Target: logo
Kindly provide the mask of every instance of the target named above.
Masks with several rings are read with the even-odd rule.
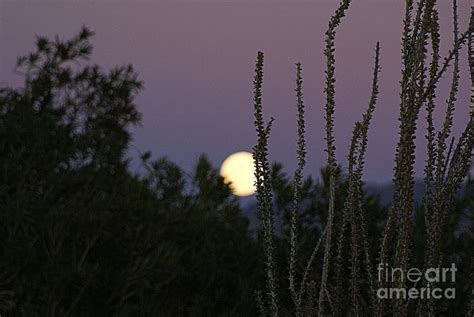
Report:
[[[396,285],[400,282],[409,282],[413,284],[412,287],[403,288],[391,287],[379,288],[377,291],[377,297],[381,299],[439,299],[443,298],[450,299],[455,299],[455,288],[451,287],[441,288],[442,284],[451,284],[455,282],[457,269],[454,263],[448,268],[428,268],[423,271],[417,268],[411,268],[404,270],[401,268],[391,267],[386,263],[380,263],[377,268],[378,274],[378,281],[390,285]],[[417,287],[420,283],[422,287]]]

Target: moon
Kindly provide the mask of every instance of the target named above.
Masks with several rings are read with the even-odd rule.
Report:
[[[252,153],[241,151],[243,152],[237,152],[227,157],[221,165],[220,174],[224,179],[225,183],[229,184],[230,187],[235,195],[243,197],[254,194],[256,190],[255,186],[254,165]]]

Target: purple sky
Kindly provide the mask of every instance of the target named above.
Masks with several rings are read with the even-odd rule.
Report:
[[[194,1],[176,0],[164,1],[116,0],[78,1],[0,0],[0,82],[19,86],[19,80],[12,71],[16,56],[32,51],[35,34],[70,37],[84,24],[95,30],[93,61],[107,67],[129,63],[134,65],[146,87],[136,99],[144,118],[142,126],[134,130],[134,142],[129,154],[135,158],[137,151],[151,150],[155,156],[165,155],[189,170],[201,152],[207,153],[216,166],[234,151],[250,150],[255,142],[252,112],[252,86],[253,67],[257,49],[266,52],[264,94],[265,114],[276,118],[270,145],[271,159],[283,162],[288,172],[294,167],[295,131],[294,62],[303,62],[304,92],[307,114],[308,166],[306,173],[317,174],[324,160],[323,82],[324,78],[323,35],[329,18],[338,1],[326,0],[299,1],[259,0]],[[381,94],[369,137],[365,179],[369,181],[386,181],[392,177],[394,149],[397,139],[398,100],[400,73],[400,32],[404,1],[388,0],[355,0],[337,35],[337,83],[336,140],[338,159],[344,164],[353,122],[359,119],[368,102],[375,43],[381,41],[382,69],[380,86]],[[469,86],[466,55],[463,51],[461,89],[455,120],[456,135],[467,121]],[[452,40],[450,0],[444,0],[440,3],[443,49],[445,53]],[[462,31],[466,27],[471,4],[469,0],[458,0]],[[448,72],[439,95],[438,124],[443,112],[450,76]],[[417,141],[418,171],[422,171],[425,142],[421,136]]]

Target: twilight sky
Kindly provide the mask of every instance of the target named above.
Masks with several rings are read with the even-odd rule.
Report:
[[[135,130],[130,156],[137,157],[137,151],[151,150],[156,157],[164,154],[188,170],[201,153],[206,153],[217,166],[231,153],[243,150],[250,151],[255,141],[253,126],[252,81],[254,62],[257,50],[265,51],[264,107],[266,116],[276,118],[270,144],[271,160],[283,162],[290,174],[295,164],[295,130],[294,63],[299,61],[303,63],[304,93],[307,115],[308,165],[305,173],[316,175],[325,158],[324,146],[323,83],[324,78],[323,35],[329,18],[339,1],[329,0],[166,0],[107,0],[85,1],[0,0],[0,84],[20,85],[19,77],[13,74],[13,66],[17,56],[30,52],[33,48],[35,34],[66,37],[73,35],[84,24],[95,31],[93,61],[105,67],[133,63],[146,87],[138,96],[137,103],[143,115],[143,125]],[[394,148],[397,140],[400,68],[400,34],[404,0],[355,0],[337,35],[336,75],[337,79],[336,141],[338,160],[345,163],[351,130],[354,121],[359,119],[368,102],[375,43],[380,40],[382,69],[380,86],[381,94],[369,136],[369,144],[365,180],[380,182],[389,180],[392,175]],[[467,58],[464,50],[461,56],[462,75],[458,106],[455,118],[455,134],[461,131],[468,117],[469,80],[467,74]],[[452,41],[450,0],[440,0],[443,53]],[[447,72],[438,99],[438,126],[444,109],[451,73]],[[462,31],[466,28],[470,10],[470,0],[458,0]],[[418,172],[422,170],[425,143],[421,133],[417,143]]]

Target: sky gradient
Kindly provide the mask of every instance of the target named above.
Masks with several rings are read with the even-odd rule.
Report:
[[[17,56],[30,52],[33,48],[35,34],[68,38],[84,24],[95,31],[93,61],[105,67],[132,63],[146,85],[136,100],[143,117],[143,125],[133,130],[134,138],[130,156],[137,157],[137,151],[151,150],[154,156],[167,156],[188,170],[201,153],[206,153],[217,167],[231,153],[244,150],[250,151],[256,139],[253,127],[252,83],[254,62],[258,49],[265,53],[264,111],[267,118],[272,116],[276,119],[270,143],[271,161],[281,161],[290,174],[295,165],[296,116],[294,91],[295,61],[303,63],[304,97],[307,113],[308,174],[318,175],[318,169],[325,163],[324,140],[323,90],[325,61],[323,55],[324,33],[330,16],[336,7],[337,1],[324,0],[302,1],[257,0],[197,1],[59,1],[17,1],[0,0],[0,83],[17,86],[21,84],[19,77],[12,71]],[[372,182],[391,180],[398,126],[400,63],[400,36],[404,1],[386,0],[355,0],[336,37],[336,123],[335,132],[338,161],[345,163],[353,123],[360,118],[368,103],[375,43],[381,41],[380,97],[369,134],[365,179]],[[467,121],[470,84],[467,73],[467,58],[464,50],[461,56],[462,78],[455,119],[455,136],[461,131]],[[451,1],[445,0],[439,4],[442,30],[442,51],[444,56],[452,40]],[[443,80],[438,99],[437,126],[442,118],[451,75],[449,71]],[[470,12],[470,0],[459,0],[460,28],[465,30]],[[422,171],[425,148],[423,134],[417,140],[417,172]]]

